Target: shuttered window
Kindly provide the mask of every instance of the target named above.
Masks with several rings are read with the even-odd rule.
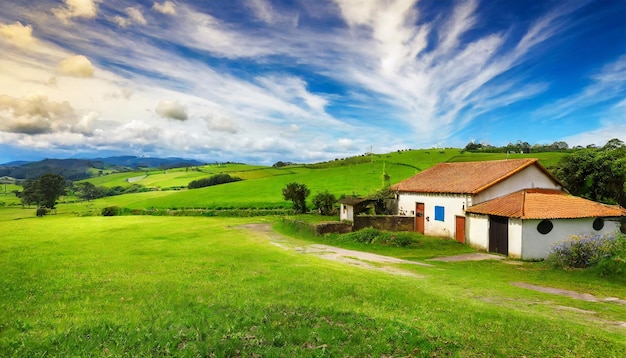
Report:
[[[440,221],[444,221],[445,213],[445,208],[442,206],[435,206],[435,220]]]

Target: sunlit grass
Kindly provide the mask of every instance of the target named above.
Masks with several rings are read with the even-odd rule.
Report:
[[[250,219],[224,219],[148,217],[50,217],[3,221],[0,253],[0,356],[238,356],[446,356],[622,356],[626,347],[622,330],[602,322],[626,320],[626,307],[614,304],[585,302],[533,292],[510,285],[511,280],[576,288],[598,295],[624,297],[624,288],[577,273],[551,271],[534,262],[514,266],[499,262],[433,263],[433,267],[402,265],[403,269],[412,270],[425,278],[402,277],[355,267],[272,246],[263,235],[237,227]],[[591,317],[572,310],[560,310],[560,305],[597,312]],[[419,248],[411,250],[419,257]]]

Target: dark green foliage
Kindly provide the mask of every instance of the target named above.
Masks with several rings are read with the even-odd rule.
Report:
[[[306,185],[299,183],[293,182],[286,185],[286,187],[282,189],[282,193],[285,200],[292,200],[294,207],[294,211],[297,213],[304,213],[307,211],[306,204],[306,198],[310,195],[310,191]]]
[[[370,227],[365,229],[350,233],[342,236],[343,239],[360,243],[371,244],[377,244],[386,246],[405,247],[410,245],[414,242],[411,234],[404,232],[392,232],[382,231]]]
[[[120,212],[120,208],[116,206],[111,206],[103,208],[101,212],[102,216],[115,216],[119,214]]]
[[[227,183],[234,182],[242,180],[241,178],[235,177],[228,174],[223,173],[221,174],[217,174],[212,176],[208,178],[204,178],[192,181],[188,185],[188,189],[193,189],[222,184]]]
[[[36,212],[36,216],[38,217],[42,217],[47,214],[48,210],[46,208],[42,207],[38,208],[37,208]]]
[[[37,179],[37,193],[40,198],[40,206],[46,207],[51,209],[54,208],[57,200],[60,196],[65,194],[65,179],[61,176],[57,174],[46,174]]]
[[[93,183],[89,182],[85,182],[76,184],[76,188],[75,195],[80,198],[87,201],[103,197],[105,196],[107,189],[103,187],[96,187]]]
[[[333,215],[333,211],[334,205],[337,201],[336,197],[328,191],[320,192],[314,196],[312,200],[314,208],[319,211],[321,215],[330,216],[328,215]]]
[[[626,206],[626,147],[619,139],[612,139],[604,147],[598,148],[593,147],[580,150],[575,152],[571,155],[562,158],[555,173],[569,191],[575,195],[586,197],[592,200],[601,201],[609,203],[616,203],[622,206]]]

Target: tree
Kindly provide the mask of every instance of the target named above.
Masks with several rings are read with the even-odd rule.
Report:
[[[293,182],[286,185],[286,187],[282,189],[282,193],[285,200],[292,200],[294,207],[294,211],[297,213],[304,213],[307,211],[306,204],[306,199],[309,195],[310,191],[305,184],[295,183],[297,182]]]
[[[313,197],[312,201],[315,209],[319,211],[321,215],[327,216],[332,215],[333,211],[333,207],[337,200],[335,196],[327,191],[323,191],[325,192],[320,192]]]
[[[87,201],[99,198],[105,196],[105,188],[95,186],[93,183],[89,182],[77,183],[76,186],[77,190],[76,195],[80,198]]]
[[[626,147],[618,140],[611,140],[603,147],[590,147],[579,150],[561,159],[556,174],[572,194],[587,197],[594,200],[612,203],[617,203],[622,206],[626,206]]]
[[[57,199],[61,196],[65,194],[65,179],[61,176],[57,174],[46,174],[37,179],[37,195],[40,199],[39,206],[46,208],[52,209],[55,207]]]
[[[22,184],[23,190],[17,195],[22,203],[22,205],[26,205],[30,206],[32,204],[37,204],[38,206],[40,200],[37,195],[37,184],[36,180],[32,179],[28,179]]]

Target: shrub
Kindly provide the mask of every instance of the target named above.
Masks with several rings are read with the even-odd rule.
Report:
[[[107,207],[103,208],[101,212],[102,216],[115,216],[119,214],[120,210],[120,208],[116,206],[109,206],[111,207]]]
[[[204,178],[192,181],[188,185],[188,189],[193,189],[222,184],[227,183],[243,180],[238,177],[232,177],[228,174],[217,174],[208,178]]]
[[[321,215],[328,216],[333,214],[333,207],[337,200],[334,195],[327,191],[323,191],[325,192],[320,192],[313,197],[312,201],[315,209],[318,210]]]
[[[38,217],[42,217],[47,214],[48,210],[47,209],[43,207],[38,207],[36,211],[36,216]]]
[[[343,235],[343,239],[366,244],[376,244],[388,246],[403,247],[408,246],[414,242],[411,234],[403,232],[393,232],[381,231],[374,228],[370,227],[358,231]]]
[[[592,236],[584,235],[574,235],[568,239],[556,243],[552,248],[546,261],[554,267],[563,268],[585,268],[600,264],[608,270],[613,266],[613,259],[622,255],[626,252],[626,238],[621,235],[596,235]]]

